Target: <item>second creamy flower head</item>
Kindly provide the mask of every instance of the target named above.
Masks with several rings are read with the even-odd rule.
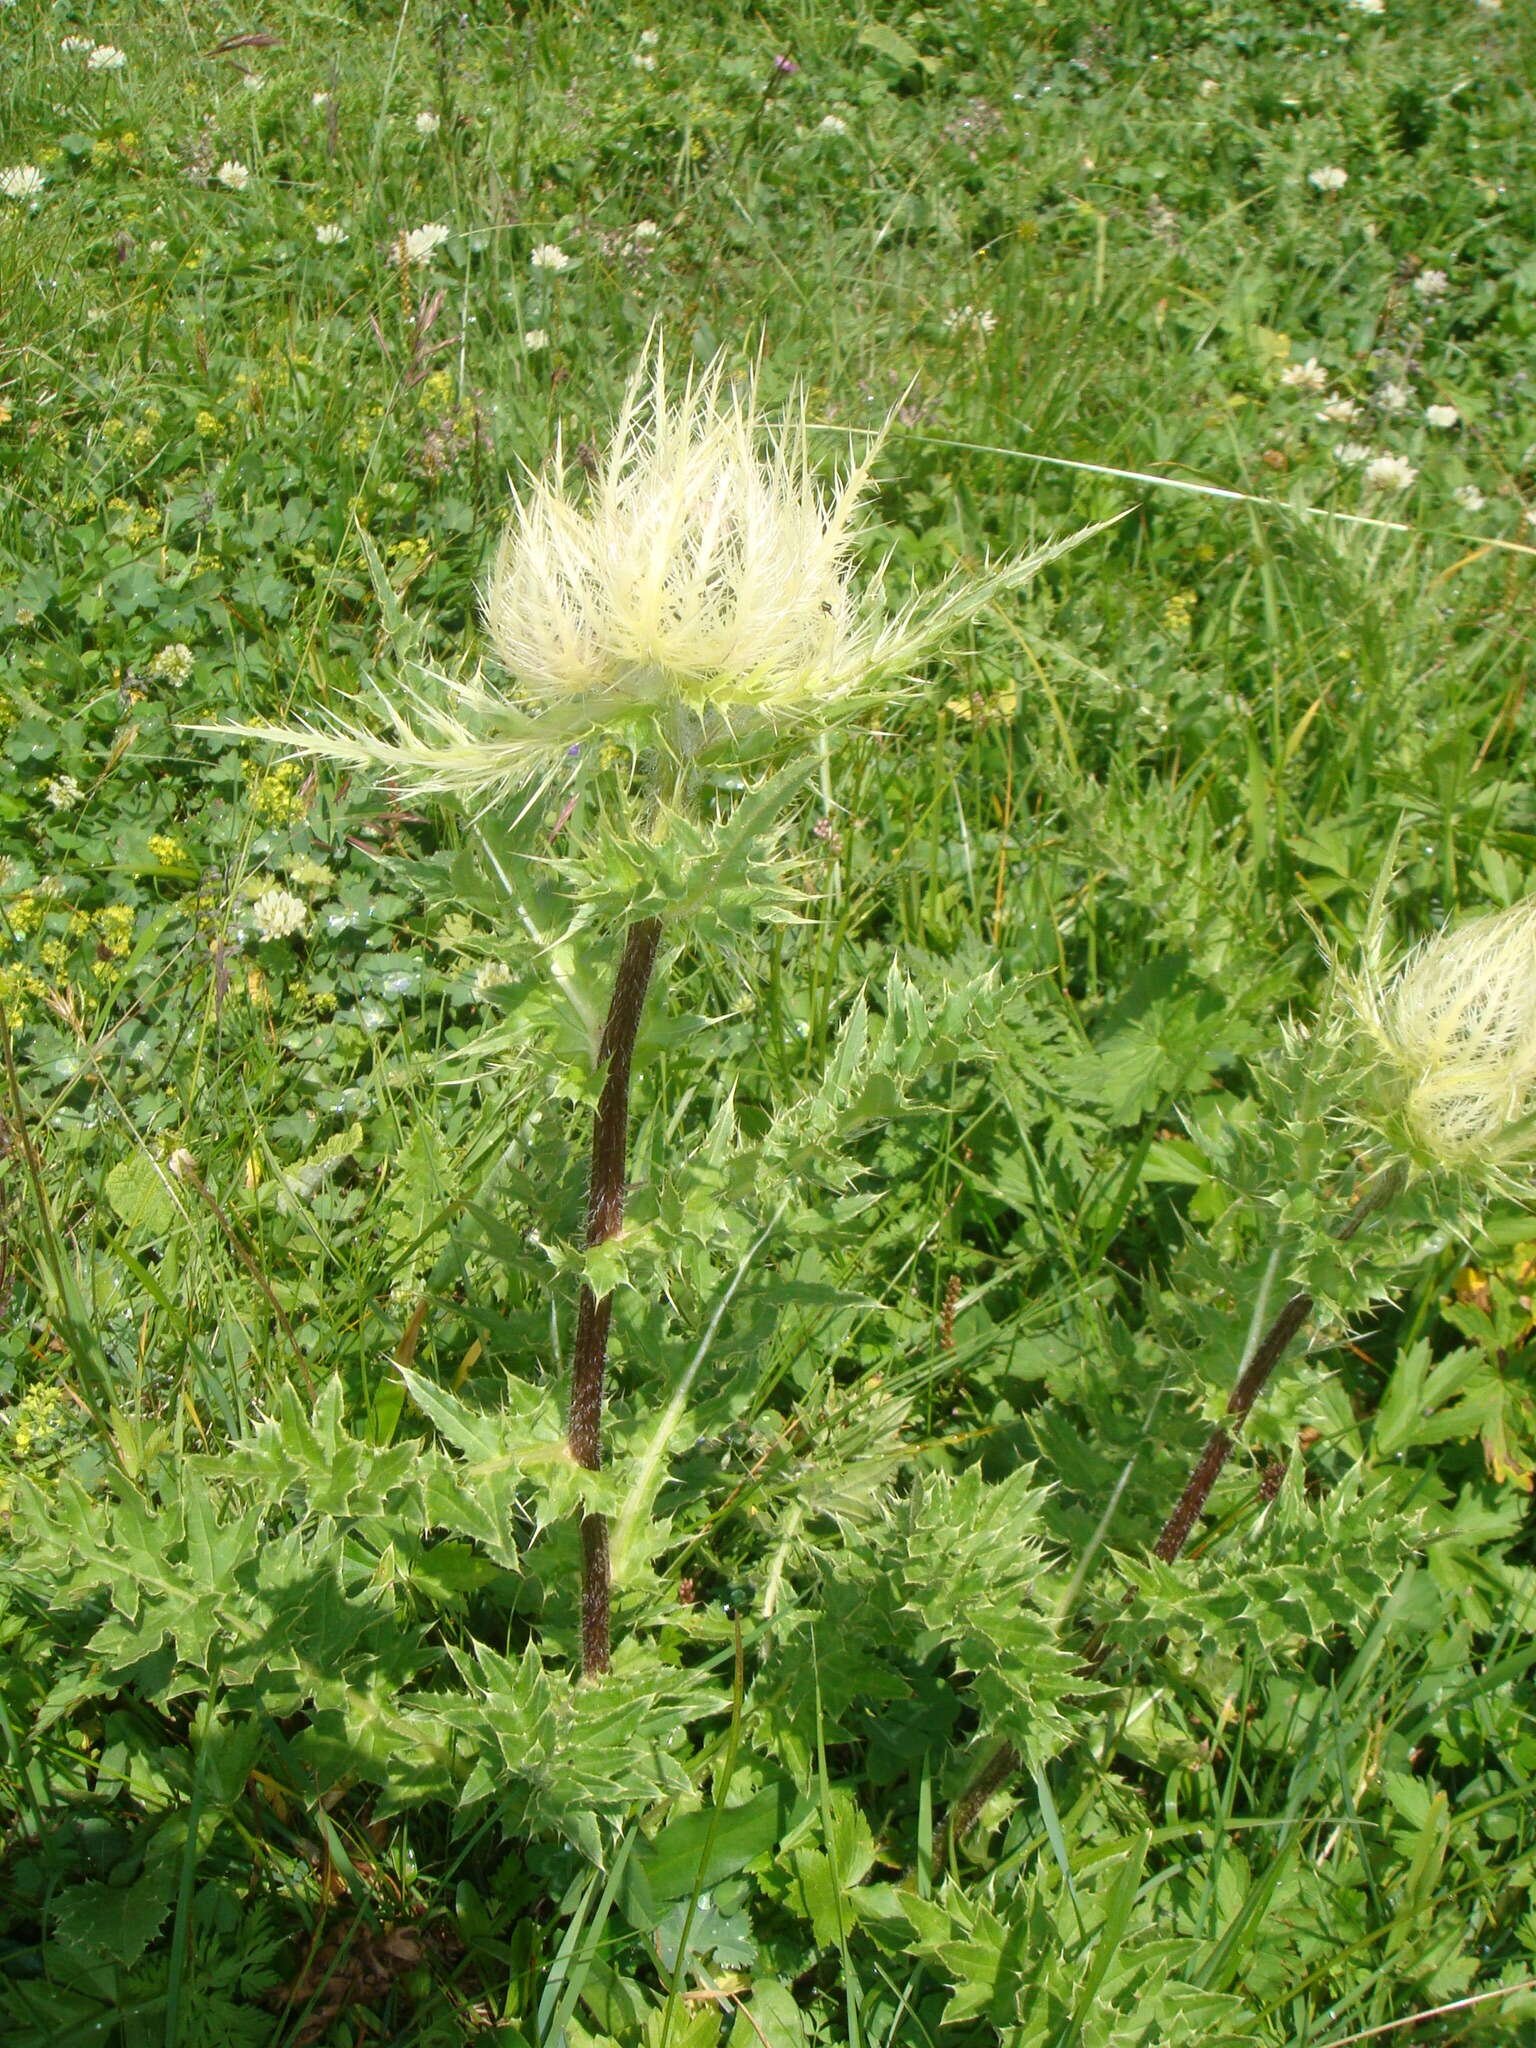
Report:
[[[1495,1169],[1536,1146],[1536,964],[1536,897],[1500,912],[1482,916],[1424,941],[1390,977],[1373,968],[1344,980],[1345,993],[1393,1078],[1399,1113],[1413,1146],[1444,1167]]]

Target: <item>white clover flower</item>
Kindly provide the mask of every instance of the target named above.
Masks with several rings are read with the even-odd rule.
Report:
[[[272,887],[258,896],[251,907],[252,920],[259,938],[265,942],[274,942],[300,932],[308,920],[308,908],[302,899],[279,887]]]
[[[1446,271],[1429,268],[1421,271],[1413,280],[1412,288],[1416,295],[1426,302],[1442,299],[1449,291],[1449,280]]]
[[[633,225],[630,231],[630,242],[642,244],[654,242],[659,239],[661,231],[658,223],[650,219],[643,219]]]
[[[316,225],[314,233],[317,244],[324,247],[334,247],[345,243],[348,239],[347,231],[339,223],[329,222]]]
[[[1470,513],[1478,513],[1486,507],[1487,500],[1481,489],[1474,484],[1469,483],[1456,487],[1452,494],[1453,499],[1461,508]]]
[[[214,175],[218,182],[233,191],[243,191],[249,183],[250,175],[248,167],[240,160],[226,160],[218,168]]]
[[[187,681],[193,673],[195,660],[192,650],[183,643],[172,643],[158,650],[148,663],[146,672],[149,677],[179,686]]]
[[[638,40],[642,47],[654,47],[660,42],[660,31],[654,27],[649,27],[641,32]]]
[[[1503,0],[1474,0],[1474,4],[1479,11],[1490,14],[1496,14],[1502,12],[1503,6]]]
[[[887,616],[875,591],[855,587],[852,557],[878,444],[827,489],[812,470],[803,394],[782,420],[769,421],[759,409],[755,381],[728,386],[723,358],[671,389],[658,339],[632,376],[607,448],[571,477],[562,464],[525,478],[482,600],[490,643],[511,684],[433,675],[431,692],[399,684],[378,692],[386,728],[382,735],[358,725],[242,728],[247,735],[390,775],[407,799],[447,793],[481,806],[564,766],[571,748],[606,736],[679,757],[734,744],[747,735],[816,732],[892,695],[893,684],[961,622],[1023,582],[1087,533],[982,573],[955,576]]]
[[[1456,407],[1445,404],[1432,404],[1425,408],[1425,420],[1432,427],[1440,429],[1454,428],[1459,422],[1460,414]]]
[[[448,225],[439,222],[426,224],[405,234],[402,240],[403,256],[405,264],[419,264],[428,260],[436,250],[450,239],[453,231]]]
[[[1400,455],[1385,454],[1374,457],[1365,464],[1364,481],[1369,488],[1382,491],[1398,491],[1410,488],[1418,474],[1417,468]]]
[[[645,50],[639,50],[632,54],[631,61],[633,67],[645,72],[652,72],[656,69],[657,59],[653,52]]]
[[[1308,172],[1308,182],[1320,192],[1336,192],[1342,189],[1348,181],[1348,172],[1339,166],[1324,166]]]
[[[530,264],[533,269],[556,274],[566,272],[572,265],[573,259],[558,245],[547,243],[534,246],[530,254]]]
[[[1287,365],[1281,372],[1279,380],[1282,386],[1316,392],[1324,390],[1329,380],[1327,371],[1320,365],[1315,357],[1309,357],[1304,362]]]
[[[242,86],[246,91],[254,93],[263,89],[267,82],[266,75],[249,69],[242,73],[241,82]]]
[[[1374,400],[1379,409],[1387,413],[1395,414],[1403,412],[1411,405],[1413,394],[1407,385],[1396,381],[1388,381],[1379,386],[1374,394]]]
[[[1522,1127],[1536,1109],[1536,898],[1528,898],[1508,910],[1486,915],[1426,940],[1388,977],[1373,958],[1359,975],[1341,977],[1342,992],[1385,1062],[1393,1083],[1394,1106],[1416,1148],[1446,1166],[1496,1165],[1531,1147],[1534,1133]]]
[[[424,109],[415,116],[414,126],[417,134],[425,138],[434,136],[439,132],[441,125],[441,117],[437,112]]]
[[[321,110],[327,108],[332,102],[332,94],[326,89],[317,89],[311,93],[311,104],[314,109]]]
[[[541,352],[549,346],[549,336],[546,330],[538,327],[525,331],[522,338],[524,350],[529,353]]]
[[[842,136],[848,133],[848,122],[839,114],[828,112],[817,125],[817,132],[832,136]]]
[[[57,810],[73,809],[82,801],[84,792],[77,779],[70,775],[61,775],[50,779],[44,786],[45,799],[51,807]]]
[[[46,182],[43,172],[36,165],[22,164],[0,171],[0,194],[11,199],[33,198],[43,190]]]
[[[1356,401],[1346,396],[1333,393],[1318,412],[1317,417],[1320,421],[1339,424],[1347,424],[1359,417],[1362,409]]]
[[[1333,449],[1335,459],[1343,466],[1357,466],[1372,460],[1372,452],[1369,445],[1356,442],[1342,442]]]
[[[126,66],[127,58],[124,50],[109,44],[100,44],[92,47],[87,58],[87,68],[92,71],[99,72],[120,70]]]
[[[88,55],[96,47],[92,38],[72,34],[62,37],[59,46],[61,53],[73,55],[77,54]]]
[[[1385,11],[1385,0],[1346,0],[1346,4],[1355,11],[1372,16],[1381,16]]]
[[[1201,81],[1199,88],[1200,98],[1209,99],[1216,97],[1221,92],[1221,84],[1219,80],[1207,77]]]

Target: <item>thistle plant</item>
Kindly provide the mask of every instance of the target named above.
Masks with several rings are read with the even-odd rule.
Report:
[[[473,813],[534,802],[554,785],[608,781],[609,811],[620,818],[632,880],[625,905],[594,883],[570,908],[573,926],[610,918],[624,926],[608,1010],[591,1050],[603,1083],[593,1119],[583,1279],[573,1342],[568,1446],[574,1464],[599,1470],[612,1286],[589,1277],[612,1269],[594,1257],[623,1230],[630,1089],[637,1031],[669,922],[706,895],[728,821],[718,813],[720,783],[755,773],[781,798],[824,734],[874,705],[888,706],[916,664],[952,631],[1096,528],[1002,565],[952,575],[935,590],[887,611],[881,569],[860,581],[854,561],[880,439],[828,489],[813,470],[803,396],[772,420],[760,409],[755,376],[730,384],[722,357],[673,386],[656,333],[627,388],[607,447],[577,480],[556,453],[548,472],[525,474],[483,595],[483,622],[500,677],[419,671],[371,685],[371,716],[232,728],[263,741],[388,778],[403,799],[455,798]],[[591,1679],[610,1668],[609,1536],[604,1515],[586,1508],[582,1514],[582,1673]],[[672,843],[673,861],[704,869],[704,883],[657,892],[647,858]],[[774,827],[757,802],[736,806],[765,835]]]
[[[1536,897],[1428,937],[1394,969],[1383,967],[1378,917],[1358,972],[1335,971],[1342,1007],[1326,1022],[1311,1083],[1317,1089],[1348,1074],[1352,1083],[1350,1113],[1360,1118],[1379,1156],[1348,1213],[1329,1234],[1336,1245],[1350,1241],[1419,1174],[1445,1177],[1455,1190],[1448,1206],[1462,1210],[1479,1183],[1523,1192],[1515,1168],[1536,1146]],[[1259,1393],[1317,1305],[1310,1290],[1292,1293],[1268,1327],[1251,1343],[1224,1415],[1154,1546],[1156,1555],[1170,1563],[1181,1553]]]
[[[1340,1249],[1396,1204],[1411,1186],[1430,1184],[1428,1209],[1440,1222],[1463,1222],[1490,1187],[1529,1200],[1532,1184],[1518,1169],[1536,1150],[1536,896],[1428,937],[1395,966],[1384,963],[1379,901],[1361,967],[1352,971],[1333,963],[1333,994],[1317,1031],[1289,1033],[1287,1050],[1296,1085],[1296,1114],[1277,1120],[1276,1137],[1296,1136],[1294,1166],[1306,1176],[1319,1171],[1329,1124],[1341,1123],[1351,1132],[1356,1162],[1352,1202],[1315,1247],[1307,1283],[1293,1288],[1266,1322],[1268,1297],[1282,1267],[1282,1245],[1274,1245],[1237,1375],[1221,1414],[1153,1546],[1154,1557],[1170,1565],[1183,1553],[1256,1403],[1283,1357],[1316,1314]],[[953,1805],[937,1847],[942,1862],[1021,1762],[1007,1741],[994,1746]],[[1110,1648],[1109,1630],[1098,1629],[1084,1661],[1095,1672]]]

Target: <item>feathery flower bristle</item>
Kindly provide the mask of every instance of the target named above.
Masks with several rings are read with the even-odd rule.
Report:
[[[823,728],[883,695],[948,633],[1087,534],[975,574],[955,573],[936,590],[887,616],[880,602],[880,574],[863,589],[852,578],[859,514],[880,442],[828,489],[811,466],[803,396],[773,421],[759,409],[755,377],[728,387],[723,358],[670,389],[661,341],[655,337],[628,387],[606,452],[584,460],[578,482],[559,461],[515,490],[512,514],[483,596],[488,640],[511,682],[431,675],[432,690],[375,685],[386,733],[352,725],[238,728],[248,735],[392,776],[407,797],[453,794],[471,803],[488,803],[549,771],[573,745],[607,735],[636,747],[692,754],[762,729]]]
[[[1344,993],[1396,1080],[1399,1112],[1412,1142],[1435,1162],[1449,1167],[1498,1168],[1536,1144],[1536,898],[1528,898],[1507,910],[1480,917],[1423,941],[1388,978],[1373,965],[1357,976],[1343,978]]]

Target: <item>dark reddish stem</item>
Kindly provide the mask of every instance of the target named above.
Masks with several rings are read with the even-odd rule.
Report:
[[[1169,1516],[1154,1547],[1155,1556],[1167,1563],[1179,1557],[1235,1444],[1236,1438],[1272,1371],[1312,1312],[1315,1299],[1307,1292],[1297,1292],[1286,1302],[1258,1345],[1229,1397],[1223,1423],[1214,1430],[1175,1508]]]
[[[594,1118],[585,1243],[589,1251],[611,1240],[622,1227],[625,1201],[628,1115],[632,1060],[638,1027],[659,944],[661,921],[655,918],[636,921],[628,930],[599,1047],[599,1061],[607,1070]],[[573,1462],[595,1473],[601,1466],[603,1398],[612,1295],[596,1296],[589,1284],[582,1285],[573,1351],[568,1443]],[[582,1574],[581,1629],[583,1678],[600,1677],[610,1669],[610,1578],[607,1522],[600,1512],[584,1511],[581,1518]]]

